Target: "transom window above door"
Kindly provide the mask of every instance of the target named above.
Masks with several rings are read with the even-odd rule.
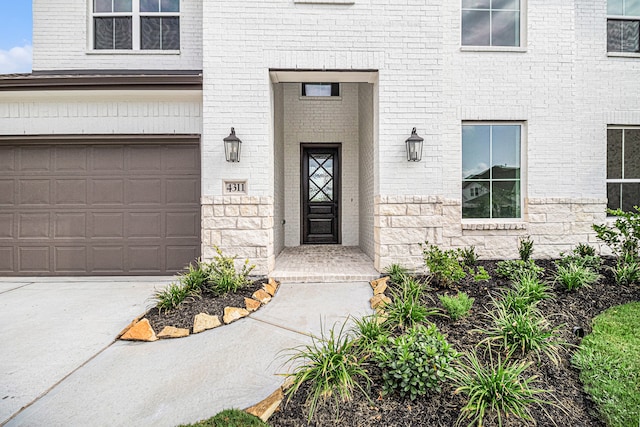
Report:
[[[175,51],[180,49],[180,0],[93,0],[93,50],[152,50]]]
[[[523,0],[462,0],[461,33],[461,46],[486,47],[521,47],[523,25],[522,6]]]

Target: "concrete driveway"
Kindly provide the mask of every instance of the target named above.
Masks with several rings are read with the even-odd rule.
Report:
[[[335,322],[343,322],[348,315],[362,316],[371,312],[367,302],[372,293],[367,282],[307,284],[283,284],[272,302],[247,318],[226,326],[182,339],[144,343],[113,341],[118,332],[150,304],[148,299],[154,288],[166,285],[171,278],[61,278],[0,280],[0,426],[173,426],[210,417],[223,409],[248,407],[266,397],[282,383],[286,354],[282,351],[310,341],[309,334],[319,335],[323,323],[326,331]]]

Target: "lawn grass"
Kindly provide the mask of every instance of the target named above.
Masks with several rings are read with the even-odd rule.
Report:
[[[640,301],[611,308],[593,319],[593,332],[584,338],[573,360],[574,364],[581,370],[580,378],[585,388],[597,404],[601,414],[609,427],[640,427]]]
[[[263,422],[258,418],[243,411],[232,409],[230,410],[224,410],[213,417],[193,424],[183,425],[178,427],[268,427],[268,425]]]

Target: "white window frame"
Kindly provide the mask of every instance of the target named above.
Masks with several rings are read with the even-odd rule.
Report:
[[[513,223],[520,224],[525,222],[525,206],[527,182],[527,177],[526,173],[527,169],[527,122],[519,120],[486,121],[480,120],[465,120],[461,122],[460,133],[460,164],[462,168],[462,157],[463,153],[462,138],[462,127],[466,125],[477,126],[520,126],[520,217],[514,218],[462,218],[462,224],[478,224],[491,225],[496,224]],[[465,178],[461,178],[460,181],[461,186]],[[461,208],[460,212],[462,216],[462,198],[461,199]],[[488,227],[487,231],[494,228]],[[460,192],[460,196],[462,197],[462,192]]]
[[[96,54],[111,54],[115,53],[122,54],[180,54],[180,49],[176,50],[141,50],[141,17],[174,17],[179,18],[180,24],[180,45],[182,49],[182,0],[180,2],[180,12],[140,12],[140,0],[132,0],[132,12],[94,12],[94,0],[88,0],[89,13],[88,48],[87,53]],[[95,36],[94,19],[100,17],[131,17],[132,21],[132,49],[95,49],[94,34]]]
[[[607,10],[607,17],[606,15],[607,24],[605,27],[606,37],[606,47],[608,56],[617,57],[640,57],[640,52],[616,52],[608,50],[608,24],[609,20],[624,21],[640,21],[640,15],[609,15]],[[608,1],[606,6],[608,7]]]
[[[622,141],[622,148],[621,157],[622,161],[621,170],[621,175],[624,176],[624,159],[625,135],[624,130],[639,130],[640,126],[630,125],[607,125],[607,131],[612,130],[623,130]],[[624,178],[614,179],[605,178],[606,185],[611,184],[638,183],[640,183],[640,178],[628,179]],[[607,151],[607,156],[605,157],[608,166],[608,153],[609,147],[608,134],[607,137],[606,143]],[[622,192],[620,195],[620,208],[622,208]],[[607,200],[608,198],[608,188],[607,190]]]
[[[527,52],[527,38],[527,0],[520,0],[520,44],[519,46],[493,46],[471,45],[462,45],[462,34],[463,30],[462,23],[462,11],[467,9],[462,9],[462,0],[460,0],[460,11],[459,15],[460,29],[459,33],[460,39],[460,51],[471,51],[480,52],[484,51],[499,52]]]

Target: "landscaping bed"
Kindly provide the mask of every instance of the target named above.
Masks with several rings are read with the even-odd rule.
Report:
[[[529,360],[533,362],[526,370],[526,376],[536,376],[530,387],[549,391],[537,397],[554,404],[530,405],[531,416],[539,426],[606,426],[600,419],[595,405],[583,391],[578,372],[570,362],[582,335],[591,332],[591,320],[609,307],[640,300],[640,287],[636,284],[618,285],[608,267],[615,265],[615,260],[606,260],[600,270],[601,278],[590,286],[569,291],[554,280],[556,268],[555,262],[537,260],[536,264],[544,269],[543,281],[550,283],[551,297],[540,301],[537,307],[553,328],[557,328],[557,338],[565,343],[559,350],[560,361],[557,365],[545,355],[537,356],[513,354],[509,360]],[[310,388],[309,382],[303,383],[298,391],[268,420],[271,426],[331,425],[344,426],[454,426],[467,400],[462,394],[455,394],[453,381],[443,380],[441,392],[431,391],[413,400],[401,397],[396,393],[384,394],[382,371],[372,360],[364,365],[372,381],[368,394],[369,399],[356,390],[351,401],[340,403],[337,413],[332,400],[319,404],[311,420],[308,424],[309,405],[306,398]],[[443,316],[428,316],[428,322],[433,322],[457,353],[476,352],[481,363],[489,363],[491,358],[495,359],[499,351],[485,352],[477,344],[487,336],[479,329],[490,329],[493,321],[487,314],[496,308],[494,303],[510,285],[510,281],[499,277],[496,271],[497,261],[478,261],[478,266],[483,266],[492,278],[488,281],[475,282],[472,274],[450,286],[442,286],[432,280],[425,294],[427,306],[442,307],[437,296],[463,291],[475,300],[468,315],[456,321]],[[533,426],[533,422],[514,417],[503,417],[502,426]],[[482,425],[498,425],[496,417],[486,414]],[[466,425],[471,421],[465,419],[459,424]],[[394,289],[394,284],[390,283],[390,290]],[[360,383],[366,390],[366,383]]]

